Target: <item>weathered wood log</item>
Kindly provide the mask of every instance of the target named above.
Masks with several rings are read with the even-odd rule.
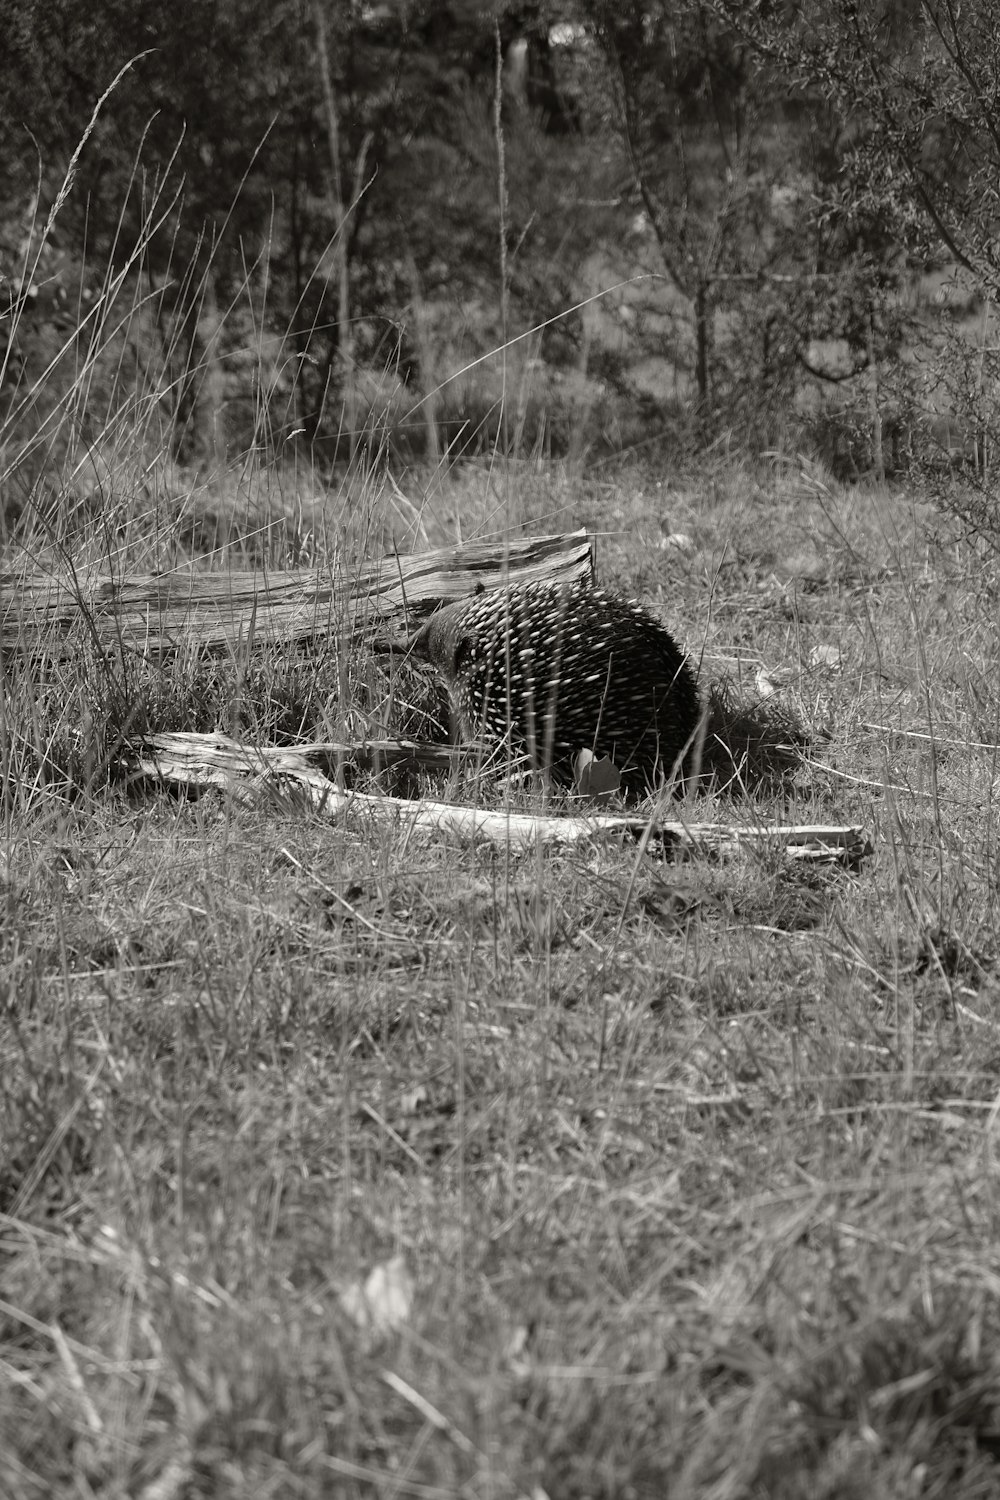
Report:
[[[432,831],[523,849],[537,844],[569,843],[617,832],[643,837],[651,820],[640,816],[593,814],[549,817],[342,791],[318,765],[351,748],[334,744],[267,747],[241,744],[222,734],[175,733],[145,736],[129,757],[131,774],[165,783],[203,788],[217,787],[249,803],[295,794],[325,816],[354,815],[401,818]],[[656,818],[652,832],[661,847],[692,850],[702,848],[727,857],[757,847],[780,849],[788,858],[855,866],[872,851],[871,842],[859,826],[757,826],[692,823]],[[402,741],[379,743],[379,753],[386,759],[405,760],[425,766],[441,765],[452,752]],[[371,754],[372,746],[351,749]]]
[[[479,542],[412,555],[392,555],[342,573],[329,570],[214,572],[186,568],[116,580],[98,572],[58,575],[29,570],[0,572],[0,647],[30,656],[63,654],[77,647],[81,625],[103,650],[135,652],[156,658],[184,646],[212,650],[245,648],[252,644],[314,640],[326,637],[399,636],[413,616],[419,617],[435,604],[462,596],[479,584],[487,588],[540,578],[571,580],[592,574],[591,542],[585,531],[493,542]]]

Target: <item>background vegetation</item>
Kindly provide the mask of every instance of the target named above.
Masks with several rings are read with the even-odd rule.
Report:
[[[424,839],[403,821],[322,820],[288,795],[178,797],[131,774],[127,746],[147,730],[220,728],[250,743],[382,735],[417,725],[423,687],[399,662],[328,639],[303,652],[235,639],[224,653],[101,651],[86,626],[39,657],[14,636],[0,658],[0,1492],[20,1500],[57,1496],[711,1497],[990,1496],[1000,1492],[997,957],[997,520],[993,481],[1000,22],[989,3],[701,0],[561,4],[141,3],[6,0],[0,75],[0,603],[9,622],[20,576],[309,566],[335,577],[394,548],[585,526],[598,537],[598,571],[663,617],[718,695],[795,727],[795,777],[754,788],[746,762],[673,810],[693,820],[864,824],[876,851],[859,872],[794,864],[766,847],[738,861],[669,863],[625,840],[521,857]],[[448,794],[534,806],[530,793],[455,776]]]
[[[23,505],[57,457],[72,470],[84,451],[111,457],[139,430],[145,447],[216,468],[246,452],[328,466],[363,446],[403,461],[521,447],[559,456],[603,456],[637,440],[732,441],[744,448],[807,447],[842,474],[900,469],[913,459],[988,462],[995,374],[990,316],[996,284],[993,89],[998,23],[991,8],[895,0],[859,11],[850,3],[777,7],[740,0],[533,5],[276,3],[98,4],[82,23],[76,5],[9,2],[0,141],[0,244],[5,302],[2,366],[5,507]]]

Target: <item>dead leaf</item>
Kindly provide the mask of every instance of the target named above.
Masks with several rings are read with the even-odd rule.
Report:
[[[611,758],[607,756],[597,758],[591,750],[585,749],[579,752],[574,761],[574,781],[577,792],[599,803],[608,801],[619,789],[621,777]]]
[[[396,1331],[409,1320],[415,1293],[415,1282],[402,1255],[396,1255],[386,1262],[375,1265],[362,1286],[359,1282],[352,1283],[341,1295],[340,1301],[345,1312],[358,1327],[380,1337]]]
[[[819,644],[813,647],[810,652],[808,661],[811,668],[824,667],[834,670],[840,670],[842,666],[841,650],[839,646]]]
[[[429,1097],[428,1091],[425,1085],[421,1083],[414,1086],[400,1095],[399,1102],[400,1113],[406,1117],[414,1114],[428,1103]]]

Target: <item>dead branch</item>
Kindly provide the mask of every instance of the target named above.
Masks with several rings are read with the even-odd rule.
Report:
[[[477,839],[518,849],[575,842],[605,834],[643,835],[650,823],[647,817],[588,813],[566,816],[544,816],[342,791],[319,766],[348,750],[356,756],[358,747],[370,761],[374,748],[324,744],[271,747],[243,745],[222,734],[175,733],[145,736],[129,758],[131,774],[169,784],[220,789],[248,803],[284,796],[298,797],[324,816],[362,816],[379,819],[404,817],[413,826],[470,840]],[[655,818],[654,833],[661,845],[676,850],[708,850],[727,857],[755,848],[780,849],[788,858],[856,866],[873,848],[860,826],[758,826],[694,823]],[[378,753],[385,757],[429,767],[453,752],[401,741],[380,742]]]

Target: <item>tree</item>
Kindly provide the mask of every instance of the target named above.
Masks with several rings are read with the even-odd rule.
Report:
[[[974,298],[983,314],[977,339],[958,327],[938,326],[923,352],[922,425],[925,452],[932,452],[934,417],[948,411],[965,433],[980,472],[980,491],[966,518],[981,529],[996,530],[995,507],[983,472],[1000,438],[1000,358],[989,332],[991,311],[1000,293],[1000,125],[995,104],[1000,94],[1000,11],[988,0],[884,0],[866,7],[849,0],[805,0],[790,15],[761,0],[719,0],[718,7],[771,67],[853,125],[843,156],[844,180],[851,186],[846,213],[873,226],[911,265],[940,267],[965,286],[964,301]]]
[[[621,139],[634,180],[657,241],[665,269],[678,291],[694,305],[696,328],[695,377],[699,407],[706,414],[711,403],[711,289],[719,274],[741,260],[737,247],[744,217],[750,206],[748,187],[751,166],[753,102],[742,58],[730,42],[731,32],[720,27],[702,0],[684,0],[679,4],[631,0],[619,5],[608,0],[589,0],[582,6],[607,66],[603,82],[609,122]]]
[[[899,343],[900,321],[892,293],[901,268],[895,243],[876,207],[845,192],[850,146],[838,115],[819,90],[809,89],[773,55],[765,55],[738,2],[729,7],[718,0],[581,0],[605,66],[599,82],[609,122],[622,142],[637,192],[652,226],[665,273],[691,312],[690,367],[700,434],[712,440],[725,425],[753,442],[779,442],[794,402],[806,384],[852,389],[866,370],[874,371]],[[773,29],[788,37],[784,10],[770,5]],[[833,363],[818,352],[822,344],[837,347]]]
[[[282,108],[292,97],[301,62],[300,5],[293,0],[263,9],[244,0],[182,1],[167,9],[149,0],[101,0],[84,13],[70,0],[9,0],[13,41],[4,59],[0,111],[0,205],[8,222],[39,192],[38,223],[43,224],[90,119],[97,97],[120,69],[133,62],[103,107],[83,150],[75,160],[73,191],[62,202],[53,238],[65,254],[71,246],[80,266],[78,295],[96,295],[113,267],[139,254],[146,290],[132,294],[157,312],[174,403],[175,431],[182,447],[197,446],[201,386],[212,365],[203,330],[238,294],[267,237],[273,206],[273,185],[292,154],[298,115]]]

